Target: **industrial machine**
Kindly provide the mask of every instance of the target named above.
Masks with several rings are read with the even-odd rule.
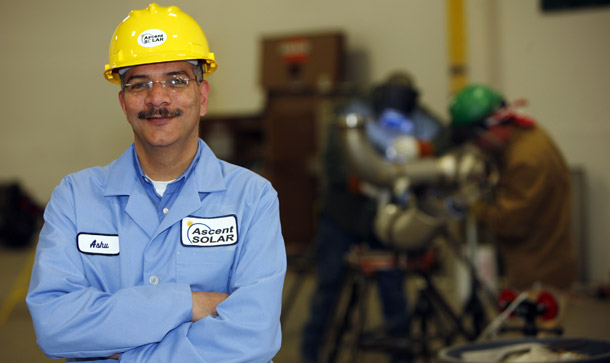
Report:
[[[431,342],[440,339],[441,345],[448,345],[459,336],[470,341],[474,340],[488,323],[480,292],[483,287],[478,281],[473,263],[463,252],[461,241],[469,238],[457,238],[448,232],[449,219],[473,222],[468,217],[468,207],[493,190],[497,177],[497,170],[476,148],[468,146],[456,148],[438,156],[426,155],[424,145],[408,134],[393,139],[390,152],[394,157],[390,160],[371,144],[366,133],[366,123],[372,121],[357,113],[349,113],[339,117],[336,125],[344,158],[361,181],[363,192],[377,201],[378,207],[374,222],[375,234],[388,249],[386,253],[356,251],[346,258],[353,274],[346,287],[349,297],[343,307],[337,307],[336,322],[328,340],[331,347],[326,361],[334,362],[340,354],[340,347],[348,334],[352,335],[349,352],[355,356],[358,350],[376,350],[408,355],[428,356],[432,353]],[[365,340],[363,328],[366,311],[366,290],[377,269],[400,268],[406,273],[417,274],[426,284],[420,290],[412,312],[412,324],[419,323],[418,335],[402,340],[391,339]],[[431,273],[438,249],[434,244],[436,237],[443,237],[466,264],[471,280],[471,294],[460,313],[456,311],[435,286]],[[485,292],[490,299],[496,298]]]
[[[448,217],[457,215],[464,216],[468,207],[484,195],[492,190],[497,178],[497,171],[476,148],[468,146],[458,148],[438,157],[420,157],[417,140],[408,135],[395,140],[395,152],[404,154],[402,160],[409,160],[403,163],[388,162],[368,141],[364,128],[367,119],[357,114],[347,114],[338,119],[338,126],[341,130],[341,142],[344,155],[351,167],[364,183],[370,184],[373,196],[379,200],[379,207],[375,222],[375,231],[378,237],[391,248],[400,249],[411,249],[420,248],[431,239],[445,223]],[[421,186],[428,187],[425,193],[417,193]]]

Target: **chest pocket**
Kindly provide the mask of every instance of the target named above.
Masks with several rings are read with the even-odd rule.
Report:
[[[230,271],[234,260],[235,246],[219,246],[215,247],[184,247],[179,249],[179,253],[176,255],[177,281],[190,284],[192,289],[196,291],[205,291],[228,292],[228,283],[230,275]]]

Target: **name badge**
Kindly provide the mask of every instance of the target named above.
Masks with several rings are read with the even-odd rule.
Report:
[[[207,218],[187,217],[182,220],[181,229],[181,243],[186,246],[207,247],[230,245],[237,243],[238,239],[237,224],[236,216],[232,215]]]
[[[78,233],[77,240],[78,249],[81,253],[101,255],[119,255],[120,250],[119,245],[119,239],[118,235],[93,234],[85,233]]]

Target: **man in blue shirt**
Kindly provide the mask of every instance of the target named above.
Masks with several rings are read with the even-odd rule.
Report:
[[[121,86],[118,99],[134,132],[134,144],[108,166],[91,168],[66,176],[54,191],[45,211],[45,223],[40,235],[27,301],[33,320],[39,346],[48,356],[73,361],[105,361],[112,358],[127,362],[269,362],[278,351],[281,343],[280,315],[282,290],[286,268],[286,255],[280,226],[277,194],[268,181],[247,170],[219,160],[199,137],[199,118],[206,114],[209,86],[203,77],[216,70],[216,63],[199,25],[177,7],[162,7],[152,3],[147,9],[133,11],[117,28],[111,41],[110,62],[106,67],[105,78]]]

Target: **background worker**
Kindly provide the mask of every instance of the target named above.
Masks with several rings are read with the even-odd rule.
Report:
[[[328,132],[323,158],[321,209],[317,234],[316,286],[310,304],[310,314],[303,330],[301,345],[301,355],[303,362],[318,362],[325,335],[333,317],[333,313],[341,291],[347,269],[345,258],[352,247],[363,244],[372,249],[385,248],[375,235],[373,229],[373,222],[377,209],[377,199],[364,194],[358,186],[359,180],[348,167],[340,147],[336,127],[330,126]],[[387,80],[372,89],[370,94],[360,97],[354,97],[338,108],[338,115],[356,113],[371,120],[367,125],[367,135],[372,144],[391,161],[395,161],[387,151],[395,138],[405,135],[411,135],[423,141],[432,141],[442,131],[441,122],[419,104],[417,91],[410,76],[402,71],[390,75]],[[403,272],[395,268],[376,272],[376,280],[385,324],[372,338],[406,337],[409,332],[410,321]],[[393,357],[393,361],[398,362],[407,358],[403,357]]]
[[[560,151],[547,133],[530,118],[514,111],[497,91],[483,85],[469,85],[456,94],[449,105],[453,138],[457,143],[471,141],[496,162],[499,170],[499,181],[493,197],[488,201],[474,206],[474,213],[494,234],[506,277],[505,286],[519,290],[528,290],[536,283],[561,290],[569,288],[577,277],[576,251],[571,238],[571,207],[570,172]]]
[[[67,176],[57,186],[45,211],[45,223],[41,231],[27,300],[40,346],[49,357],[69,360],[105,361],[110,358],[131,362],[269,362],[280,348],[281,334],[280,323],[281,297],[286,267],[286,255],[280,227],[277,196],[270,183],[252,172],[217,159],[209,148],[199,137],[199,118],[207,113],[209,86],[203,78],[216,70],[215,58],[199,25],[178,7],[162,7],[152,3],[144,10],[134,10],[116,29],[110,45],[110,61],[105,70],[106,79],[121,86],[119,102],[134,132],[134,143],[116,160],[107,166],[90,168]]]

